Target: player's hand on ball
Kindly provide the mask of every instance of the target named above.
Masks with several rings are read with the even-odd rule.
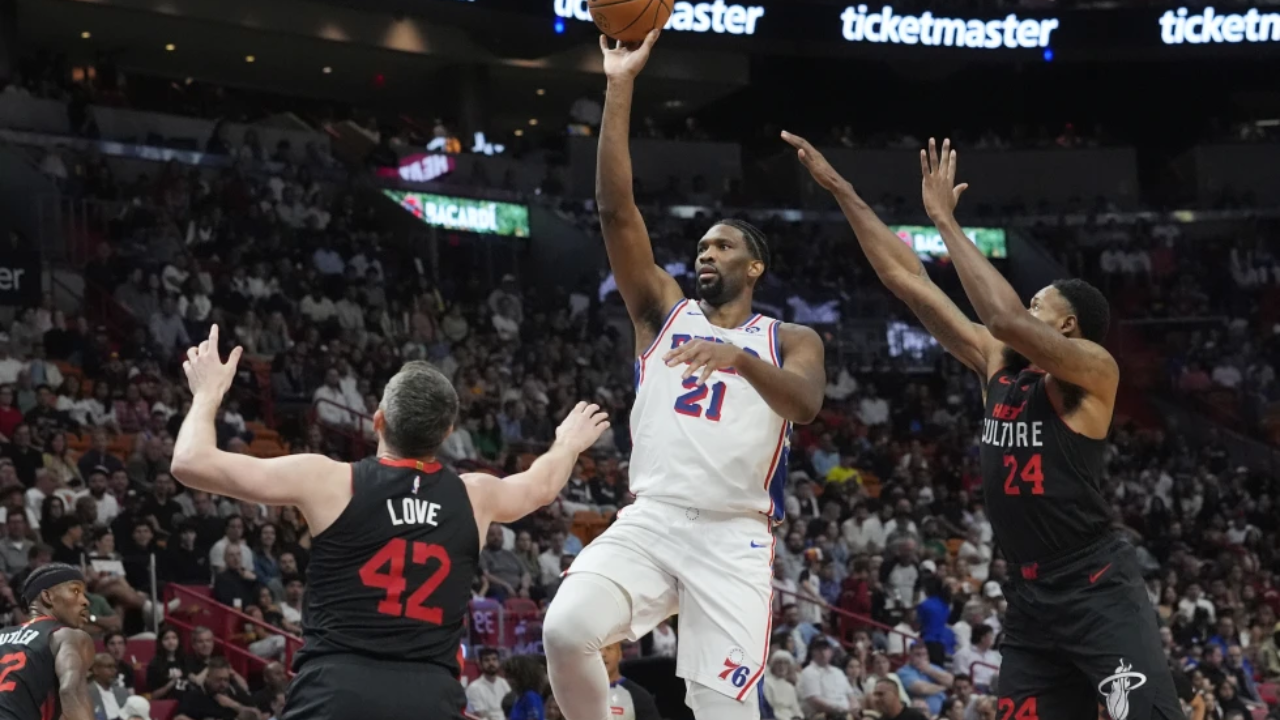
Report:
[[[604,59],[604,71],[607,78],[614,79],[633,79],[641,72],[649,58],[651,49],[662,32],[656,29],[649,32],[642,43],[635,45],[630,45],[618,43],[616,47],[610,47],[610,39],[604,35],[600,35],[600,44]]]
[[[598,405],[579,402],[556,430],[556,440],[577,453],[581,453],[590,448],[610,425],[607,413],[603,412]]]
[[[197,347],[192,347],[187,350],[187,359],[183,364],[183,369],[187,377],[193,396],[204,396],[220,398],[229,390],[235,375],[237,366],[243,351],[238,345],[230,354],[226,363],[223,363],[219,355],[218,347],[219,329],[215,323],[211,328],[209,337]]]
[[[694,339],[665,354],[664,360],[670,368],[682,364],[688,364],[682,378],[686,380],[697,375],[697,385],[702,386],[715,371],[732,368],[740,359],[740,348],[726,343],[718,343],[700,339]]]
[[[798,158],[820,186],[829,191],[834,192],[849,184],[830,164],[821,153],[814,148],[806,139],[783,130],[782,139],[796,149]]]
[[[921,150],[922,191],[925,208],[930,219],[936,222],[950,218],[964,191],[968,189],[968,184],[955,185],[957,162],[957,154],[950,146],[950,139],[944,139],[941,154],[937,153],[936,140],[930,137],[928,150]]]

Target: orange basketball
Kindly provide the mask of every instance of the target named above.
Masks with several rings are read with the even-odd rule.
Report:
[[[604,34],[624,43],[641,43],[648,33],[655,28],[660,29],[666,25],[672,13],[672,0],[589,0],[589,11],[595,23]]]

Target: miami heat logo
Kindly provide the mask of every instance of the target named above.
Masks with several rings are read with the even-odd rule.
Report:
[[[1114,720],[1126,720],[1128,716],[1130,707],[1129,700],[1129,693],[1143,686],[1148,681],[1144,673],[1132,671],[1132,664],[1126,664],[1122,658],[1114,674],[1104,679],[1099,683],[1098,691],[1106,697],[1106,704],[1110,717]]]

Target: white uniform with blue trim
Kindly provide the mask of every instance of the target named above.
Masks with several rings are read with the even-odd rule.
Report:
[[[739,329],[713,327],[694,301],[684,300],[670,311],[655,342],[636,361],[637,396],[631,418],[633,449],[630,465],[630,489],[638,499],[574,561],[569,573],[593,572],[610,578],[630,594],[633,618],[627,639],[636,640],[673,613],[679,613],[678,676],[740,700],[752,702],[765,667],[770,633],[773,549],[772,520],[781,517],[790,425],[774,412],[747,381],[732,371],[716,371],[703,387],[682,379],[686,366],[667,367],[662,356],[692,338],[730,343],[780,367],[779,322],[756,314]]]

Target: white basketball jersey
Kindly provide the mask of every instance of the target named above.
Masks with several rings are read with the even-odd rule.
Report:
[[[715,372],[702,387],[681,379],[688,366],[667,367],[662,356],[693,338],[732,344],[780,368],[781,364],[777,320],[755,315],[739,329],[713,327],[695,301],[683,300],[668,315],[655,342],[636,361],[637,394],[631,417],[633,448],[629,473],[631,490],[635,495],[676,505],[719,511],[759,512],[781,519],[790,427],[744,378],[729,370]]]

